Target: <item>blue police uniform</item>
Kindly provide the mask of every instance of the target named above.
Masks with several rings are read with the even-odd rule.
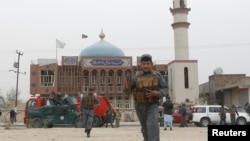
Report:
[[[141,131],[144,138],[144,141],[159,141],[160,139],[159,135],[158,114],[159,99],[168,95],[168,86],[161,74],[151,70],[150,72],[144,72],[142,71],[136,72],[136,75],[133,75],[130,82],[131,82],[129,88],[124,88],[124,93],[128,94],[130,88],[133,95],[135,102],[135,107],[137,115],[141,125]],[[147,98],[146,95],[148,89],[151,90],[157,90],[159,97]]]

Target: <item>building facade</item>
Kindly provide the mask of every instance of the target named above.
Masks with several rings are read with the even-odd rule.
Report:
[[[110,102],[114,108],[118,108],[133,109],[134,107],[132,98],[128,96],[123,93],[123,89],[126,82],[128,76],[132,76],[135,72],[140,69],[137,65],[133,66],[131,56],[125,56],[124,52],[119,48],[115,46],[104,40],[105,36],[102,31],[99,36],[100,37],[100,41],[84,49],[80,52],[79,56],[62,56],[60,63],[55,59],[38,59],[36,63],[32,63],[30,66],[30,92],[32,95],[39,94],[42,96],[49,96],[52,92],[70,95],[71,96],[78,96],[85,93],[88,89],[89,86],[94,86],[97,95],[106,97]],[[158,64],[154,66],[157,71],[162,73],[167,81],[167,69],[166,65]]]
[[[199,88],[200,94],[206,95],[207,99],[206,98],[206,103],[211,104],[221,104],[225,105],[229,107],[233,104],[238,105],[244,106],[246,103],[250,103],[250,77],[248,77],[244,74],[214,74],[208,77],[208,82],[205,83],[200,85]]]

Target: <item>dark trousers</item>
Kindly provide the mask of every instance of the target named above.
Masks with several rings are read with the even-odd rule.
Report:
[[[221,117],[220,121],[220,125],[226,125],[226,117]]]
[[[160,141],[159,128],[158,119],[157,114],[158,116],[158,104],[141,104],[135,103],[135,105],[136,113],[140,122],[141,126],[141,130],[144,140],[145,141]]]
[[[230,114],[231,124],[234,125],[236,124],[236,115],[234,114]]]
[[[188,127],[186,121],[186,115],[181,115],[181,116],[180,126],[178,127]]]
[[[111,117],[107,119],[106,120],[106,127],[108,127],[109,122],[110,124],[113,129],[113,123]]]

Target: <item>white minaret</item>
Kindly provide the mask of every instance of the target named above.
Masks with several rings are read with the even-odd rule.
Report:
[[[174,20],[172,27],[174,31],[174,40],[175,56],[175,60],[171,61],[168,65],[168,77],[169,91],[170,97],[172,97],[173,102],[177,103],[188,102],[188,101],[194,104],[197,103],[198,96],[199,94],[198,73],[198,69],[197,60],[190,60],[189,57],[189,52],[188,33],[188,29],[190,24],[187,20],[187,16],[189,11],[190,11],[190,8],[187,8],[187,0],[173,0],[173,8],[170,8],[170,12],[172,13]]]
[[[171,7],[170,10],[174,18],[174,22],[172,25],[172,27],[174,31],[174,35],[175,53],[175,60],[188,60],[189,58],[189,53],[188,34],[188,30],[190,23],[188,23],[187,18],[188,13],[190,10],[190,8],[186,8],[186,0],[173,0],[173,10]]]

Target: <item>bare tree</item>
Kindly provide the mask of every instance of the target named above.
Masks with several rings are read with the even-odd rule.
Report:
[[[11,103],[16,101],[16,90],[14,88],[10,88],[12,89],[6,93],[6,100],[10,102],[11,102]],[[17,96],[18,97],[20,93],[20,91],[18,91]]]
[[[5,103],[4,97],[0,94],[0,108],[3,107],[4,107]]]

